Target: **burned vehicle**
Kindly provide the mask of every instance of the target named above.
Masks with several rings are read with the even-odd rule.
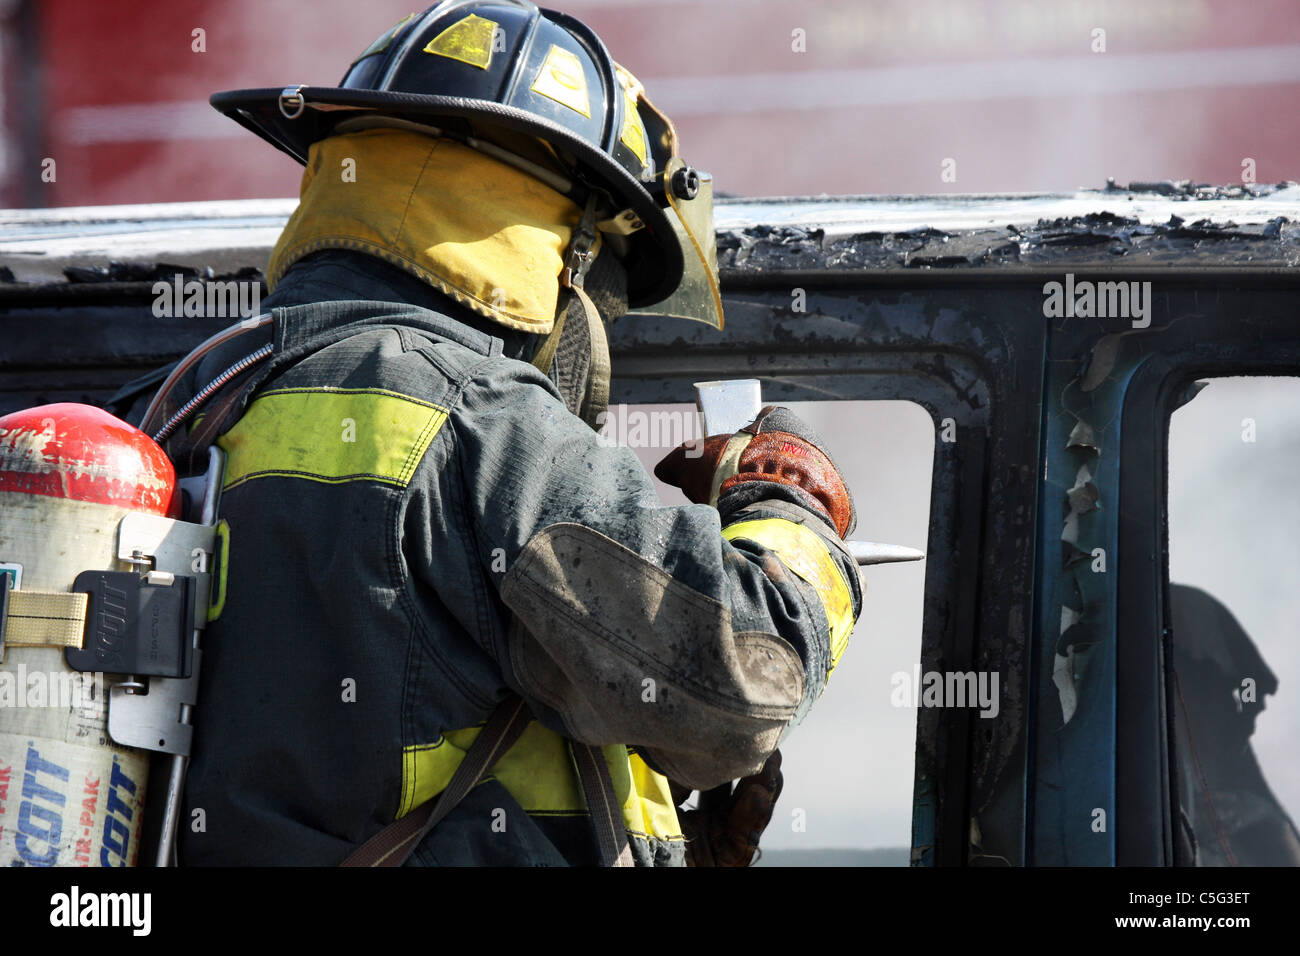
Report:
[[[996,676],[997,707],[917,706],[913,763],[910,861],[914,866],[1300,864],[1294,748],[1261,745],[1264,724],[1295,728],[1296,637],[1297,507],[1286,492],[1300,448],[1293,385],[1300,380],[1300,185],[1217,188],[1158,182],[1054,195],[719,200],[716,220],[726,319],[723,330],[646,315],[622,320],[611,329],[612,402],[648,406],[691,404],[699,380],[759,379],[766,401],[839,403],[846,435],[860,403],[907,402],[924,409],[932,431],[923,592],[917,671],[949,684]],[[289,200],[9,212],[0,216],[0,414],[57,401],[107,405],[123,384],[174,361],[203,340],[253,312],[269,251],[294,204]],[[1227,405],[1181,435],[1180,416],[1209,404],[1222,382]],[[1264,591],[1280,603],[1264,617],[1245,614]],[[891,449],[871,449],[875,469],[891,469]],[[869,602],[858,641],[876,639]],[[1230,473],[1210,460],[1241,454]]]

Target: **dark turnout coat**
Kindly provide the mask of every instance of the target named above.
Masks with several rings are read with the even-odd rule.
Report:
[[[509,694],[522,695],[536,719],[491,773],[419,846],[410,864],[585,864],[599,857],[567,741],[602,746],[637,864],[680,865],[684,844],[664,774],[691,787],[708,787],[755,771],[820,693],[861,601],[857,569],[827,522],[778,490],[767,499],[665,507],[633,452],[604,441],[567,410],[551,381],[507,352],[519,343],[402,273],[366,257],[329,253],[297,264],[265,304],[273,314],[274,358],[255,377],[218,441],[227,456],[220,511],[228,546],[218,576],[219,613],[204,635],[201,689],[179,856],[183,864],[337,864],[368,837],[441,791],[490,712]],[[261,342],[253,332],[205,359],[190,381],[191,392]]]

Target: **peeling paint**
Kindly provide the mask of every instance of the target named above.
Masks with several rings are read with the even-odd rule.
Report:
[[[1057,689],[1062,715],[1062,726],[1068,725],[1077,712],[1079,703],[1078,687],[1084,663],[1077,653],[1086,604],[1080,577],[1084,566],[1092,557],[1091,542],[1080,543],[1080,518],[1101,509],[1101,492],[1094,480],[1096,465],[1101,450],[1095,429],[1084,418],[1077,418],[1066,441],[1066,448],[1089,460],[1079,463],[1072,486],[1064,494],[1065,515],[1060,536],[1062,543],[1062,565],[1069,575],[1067,579],[1073,586],[1076,607],[1063,602],[1060,609],[1059,635],[1053,660],[1052,681]],[[1104,362],[1107,372],[1114,362],[1113,352]]]
[[[16,474],[47,475],[53,474],[80,479],[126,482],[151,491],[161,492],[168,488],[168,482],[143,470],[122,471],[114,462],[96,462],[65,457],[59,458],[47,453],[48,446],[57,440],[54,432],[20,428],[16,429],[0,429],[0,470]]]
[[[52,431],[44,431],[38,432],[33,429],[0,429],[0,469],[17,473],[47,473],[50,469],[46,457],[46,446],[56,438]]]
[[[1064,563],[1067,568],[1072,568],[1081,563],[1086,562],[1091,560],[1093,556],[1091,552],[1083,550],[1076,545],[1072,539],[1068,541],[1063,541],[1063,557]],[[1077,521],[1074,527],[1077,535]]]
[[[1116,333],[1104,336],[1100,339],[1089,355],[1086,368],[1081,377],[1079,387],[1081,391],[1086,393],[1095,390],[1106,378],[1115,366],[1123,336],[1129,333]]]
[[[1053,682],[1058,689],[1063,719],[1063,724],[1068,724],[1074,715],[1077,708],[1077,692],[1075,687],[1074,670],[1074,647],[1070,646],[1067,650],[1065,655],[1057,654],[1054,659]]]
[[[1091,475],[1086,466],[1081,466],[1075,484],[1067,493],[1067,499],[1074,515],[1080,516],[1099,509],[1100,491],[1096,485],[1091,479]]]
[[[1064,521],[1060,538],[1064,542],[1077,547],[1078,533],[1078,514],[1074,511],[1070,509]]]
[[[1100,443],[1092,426],[1083,420],[1079,419],[1068,436],[1066,448],[1071,449],[1082,449],[1090,452],[1094,455],[1100,456],[1101,450]]]

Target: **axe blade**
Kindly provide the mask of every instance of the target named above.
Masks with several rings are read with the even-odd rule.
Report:
[[[705,436],[734,433],[753,421],[762,407],[761,382],[753,379],[737,379],[694,383]],[[845,543],[859,566],[922,560],[925,556],[924,552],[907,546],[851,540]]]
[[[761,385],[758,380],[750,379],[696,382],[697,406],[703,420],[704,435],[733,434],[754,420],[761,409]]]

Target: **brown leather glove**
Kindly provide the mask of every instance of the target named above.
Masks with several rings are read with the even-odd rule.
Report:
[[[730,783],[701,793],[699,807],[678,814],[687,843],[686,860],[688,866],[746,867],[754,861],[761,835],[770,821],[784,780],[780,771],[781,757],[778,749],[770,756],[759,773],[739,780],[733,790]],[[673,784],[674,799],[680,804],[689,796],[689,790]]]
[[[790,410],[777,406],[766,406],[752,423],[734,435],[718,435],[682,444],[656,465],[655,476],[665,483],[681,488],[691,502],[717,505],[718,497],[745,482],[776,482],[799,490],[801,501],[828,517],[842,539],[849,533],[856,521],[850,492],[829,456],[820,449],[817,435]]]

